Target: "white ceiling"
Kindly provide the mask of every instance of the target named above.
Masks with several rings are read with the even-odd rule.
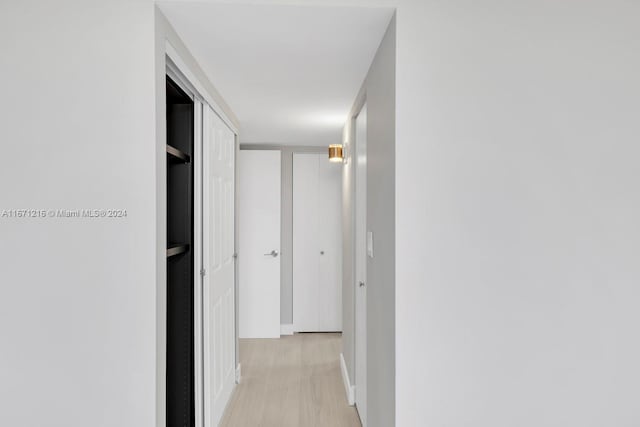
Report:
[[[341,142],[343,125],[393,13],[391,8],[335,7],[310,7],[300,6],[180,2],[160,2],[159,6],[240,121],[240,137],[242,143],[271,143],[293,145],[324,145]]]

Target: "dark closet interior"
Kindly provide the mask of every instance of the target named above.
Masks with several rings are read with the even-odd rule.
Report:
[[[176,83],[167,76],[166,85],[167,141],[167,267],[167,338],[166,361],[166,427],[194,427],[194,300],[193,211],[193,169],[194,123],[194,102]]]

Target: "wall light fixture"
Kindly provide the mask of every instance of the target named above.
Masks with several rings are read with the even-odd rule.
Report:
[[[334,162],[343,162],[343,148],[342,144],[330,144],[329,147],[328,151],[329,155],[329,161]]]

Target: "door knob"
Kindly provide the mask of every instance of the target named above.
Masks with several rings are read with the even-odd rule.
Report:
[[[320,255],[324,255],[326,253],[324,251],[320,251]]]
[[[360,287],[364,287],[365,286],[365,282],[364,281],[360,281],[359,284]]]
[[[264,254],[264,256],[270,256],[274,257],[274,258],[278,256],[279,252],[277,250],[273,250],[269,253]]]

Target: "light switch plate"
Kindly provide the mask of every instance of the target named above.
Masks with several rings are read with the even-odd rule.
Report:
[[[373,243],[373,232],[371,231],[367,231],[367,255],[371,258],[375,257],[374,256]]]

